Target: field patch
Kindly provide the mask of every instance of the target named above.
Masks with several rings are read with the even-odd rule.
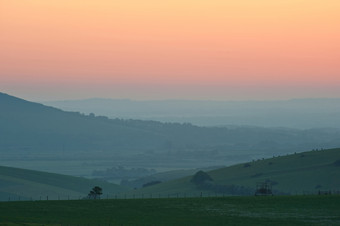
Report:
[[[331,195],[327,196],[316,196],[309,196],[243,197],[208,198],[185,198],[159,199],[95,200],[59,201],[38,201],[16,202],[0,202],[0,225],[120,225],[231,225],[340,225],[340,196]]]

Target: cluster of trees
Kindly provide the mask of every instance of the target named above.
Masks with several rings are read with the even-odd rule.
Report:
[[[232,195],[250,195],[254,194],[254,189],[249,188],[241,186],[233,185],[223,185],[214,183],[213,179],[206,172],[202,171],[199,171],[192,177],[191,182],[194,184],[200,189],[218,193],[224,193]]]
[[[242,186],[234,185],[233,184],[227,185],[219,184],[215,183],[210,175],[203,171],[199,171],[191,178],[191,183],[195,184],[199,189],[206,190],[212,192],[219,193],[223,193],[231,195],[253,195],[256,190],[255,188],[251,188]],[[278,184],[276,181],[271,180],[267,179],[264,183],[269,185],[272,186]],[[269,191],[278,194],[283,195],[287,195],[287,193],[285,193],[275,190],[274,190]]]

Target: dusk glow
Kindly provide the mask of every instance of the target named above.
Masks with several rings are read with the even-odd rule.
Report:
[[[38,100],[98,97],[142,99],[217,99],[221,100],[244,99],[281,99],[315,97],[340,97],[340,1],[336,0],[240,0],[236,1],[204,0],[200,1],[186,0],[159,1],[151,0],[141,1],[133,0],[121,1],[99,0],[34,0],[30,1],[2,0],[0,4],[0,91]]]

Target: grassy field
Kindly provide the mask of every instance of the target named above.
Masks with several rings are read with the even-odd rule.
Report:
[[[152,199],[102,200],[57,201],[44,201],[0,202],[0,225],[340,225],[340,196],[331,195],[315,196],[298,196],[240,197],[208,198]]]
[[[299,194],[316,194],[319,190],[324,191],[340,192],[340,149],[329,149],[331,150],[313,151],[272,158],[253,161],[207,172],[213,180],[214,187],[223,186],[229,186],[233,185],[246,188],[249,194],[254,194],[257,183],[267,181],[273,185],[274,194],[281,192],[294,195]],[[229,194],[228,190],[224,191],[203,187],[199,187],[191,182],[192,175],[177,180],[165,182],[152,186],[141,189],[127,191],[127,188],[102,181],[94,180],[43,172],[6,167],[0,167],[0,201],[17,200],[38,200],[47,198],[56,200],[61,199],[78,199],[87,195],[90,189],[95,186],[99,186],[103,188],[104,196],[123,198],[127,197],[131,198],[136,197],[170,197],[199,197],[200,193],[213,195],[217,192],[220,196]],[[161,176],[160,178],[150,178],[150,180],[162,180]],[[166,172],[162,176],[167,177]]]
[[[21,199],[22,200],[34,200],[47,199],[47,198],[56,200],[61,199],[78,199],[87,195],[93,186],[101,186],[105,195],[109,193],[117,193],[125,190],[123,187],[102,181],[95,180],[91,180],[83,178],[43,172],[6,167],[0,166],[0,200],[4,201]]]
[[[241,186],[255,190],[257,183],[267,181],[273,184],[273,190],[289,194],[316,194],[319,190],[326,191],[340,191],[340,148],[335,149],[305,152],[284,156],[277,156],[272,158],[257,160],[207,172],[213,180],[213,183],[217,185],[232,185]],[[203,190],[189,181],[191,181],[192,176],[159,184],[135,191],[133,193],[149,193],[158,194],[156,193],[169,194],[183,193],[192,194]],[[208,190],[204,192],[210,192]]]

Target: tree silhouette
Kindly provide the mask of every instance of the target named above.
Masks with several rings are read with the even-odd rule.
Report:
[[[212,182],[213,180],[206,172],[202,171],[199,171],[192,177],[191,182],[197,185],[202,185],[207,182]]]
[[[95,188],[94,186],[88,195],[88,198],[91,199],[100,199],[100,195],[102,195],[102,188],[98,186],[95,186]]]

